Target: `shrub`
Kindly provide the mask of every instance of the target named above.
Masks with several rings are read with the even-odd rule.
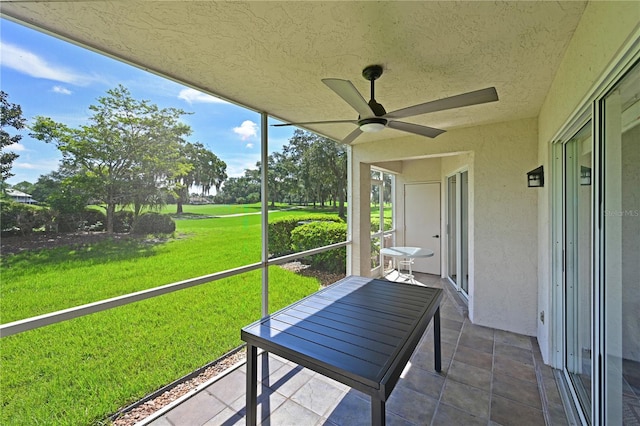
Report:
[[[316,215],[310,214],[302,216],[279,218],[269,223],[268,227],[269,237],[269,251],[270,255],[275,257],[290,254],[296,251],[292,248],[291,237],[291,232],[297,227],[309,222],[326,221],[340,223],[345,223],[338,215],[324,215],[318,214]]]
[[[101,211],[93,209],[85,209],[83,217],[83,227],[85,231],[103,231],[105,226],[106,220],[106,215]]]
[[[34,229],[41,228],[47,225],[50,221],[50,217],[48,209],[37,206],[19,203],[9,200],[3,200],[0,204],[1,225],[3,233],[17,233],[22,235],[26,235],[32,233]]]
[[[134,220],[134,215],[132,211],[122,210],[114,213],[113,232],[120,233],[126,233],[130,231],[132,227]]]
[[[70,232],[74,232],[78,230],[82,227],[83,223],[83,217],[82,213],[62,212],[57,212],[55,218],[53,230],[57,232],[66,233]]]
[[[136,234],[169,234],[175,232],[176,226],[174,221],[170,216],[152,212],[146,213],[138,217],[134,223],[131,233]]]
[[[332,222],[324,221],[322,222],[312,222],[299,226],[292,230],[291,235],[291,240],[292,248],[296,251],[303,251],[327,245],[345,241],[347,236],[347,225],[343,222]],[[343,247],[310,256],[309,259],[311,267],[335,273],[344,273],[346,262],[346,248]]]
[[[103,212],[93,209],[85,208],[84,210],[76,212],[69,211],[59,212],[58,213],[55,220],[55,224],[57,232],[95,231],[103,231],[106,220],[105,215]]]
[[[378,232],[379,230],[379,219],[377,218],[372,218],[371,223],[371,232]],[[388,231],[392,229],[392,219],[390,218],[384,218],[384,222],[383,225],[384,231]]]

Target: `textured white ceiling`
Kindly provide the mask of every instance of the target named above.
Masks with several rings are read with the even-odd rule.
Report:
[[[537,116],[556,70],[585,7],[585,2],[568,1],[563,2],[261,2],[158,1],[2,1],[1,12],[7,16],[219,96],[287,121],[357,119],[357,113],[320,81],[324,78],[350,79],[368,101],[370,83],[362,78],[361,71],[368,64],[381,64],[386,71],[376,83],[376,99],[389,111],[424,102],[492,86],[496,87],[501,101],[430,114],[403,120],[447,130],[456,128]],[[355,127],[342,124],[316,126],[312,129],[339,141]],[[386,129],[380,133],[363,135],[357,142],[404,136],[402,132]]]

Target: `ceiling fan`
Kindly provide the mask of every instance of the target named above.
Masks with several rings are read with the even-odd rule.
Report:
[[[358,120],[341,120],[321,121],[275,124],[276,127],[296,125],[351,123],[359,126],[345,138],[341,142],[349,144],[364,132],[378,132],[386,127],[419,135],[434,138],[446,131],[440,129],[399,121],[395,119],[410,117],[427,113],[468,106],[497,101],[498,97],[495,87],[488,88],[449,97],[404,108],[388,113],[381,104],[375,100],[375,81],[384,73],[381,65],[370,65],[363,70],[362,74],[365,79],[370,81],[371,89],[371,100],[367,102],[350,81],[338,79],[325,79],[321,81],[325,84],[359,113]]]

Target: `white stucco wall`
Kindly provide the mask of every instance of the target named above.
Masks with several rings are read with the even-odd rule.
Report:
[[[554,322],[552,308],[552,289],[551,190],[551,181],[556,178],[552,175],[551,162],[551,142],[579,109],[590,102],[599,85],[605,77],[608,69],[621,54],[624,47],[632,38],[637,37],[640,17],[640,2],[590,2],[585,10],[551,86],[539,115],[538,122],[539,137],[538,148],[539,163],[544,165],[546,186],[538,190],[538,262],[539,266],[538,299],[539,311],[545,311],[546,323],[537,322],[537,337],[545,362],[554,364],[552,354],[552,329]]]
[[[353,146],[353,186],[364,195],[354,194],[355,210],[361,211],[368,207],[368,182],[365,186],[361,181],[368,180],[368,173],[361,165],[383,161],[406,160],[435,156],[468,153],[473,155],[473,173],[469,176],[474,191],[469,203],[473,205],[473,243],[474,283],[474,295],[472,300],[473,322],[482,325],[534,336],[536,332],[537,303],[537,189],[527,189],[526,173],[537,166],[537,120],[533,118],[449,131],[434,140],[410,136],[389,141],[372,142]],[[361,229],[354,223],[354,252],[361,251],[353,257],[361,262],[354,270],[366,271],[369,260],[365,253],[368,242],[368,229]],[[403,172],[408,166],[404,161]],[[356,212],[357,217],[365,216]]]

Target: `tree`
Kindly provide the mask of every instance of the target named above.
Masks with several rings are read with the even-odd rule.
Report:
[[[177,175],[174,184],[174,191],[176,195],[177,214],[182,214],[183,210],[183,203],[188,201],[189,195],[189,189],[194,186],[200,186],[202,190],[202,195],[209,194],[210,190],[214,187],[216,188],[216,193],[220,191],[220,187],[227,177],[226,170],[227,164],[218,158],[214,153],[208,150],[200,143],[187,143],[183,146],[181,151],[186,163],[190,165],[182,174]]]
[[[18,183],[11,186],[11,188],[31,195],[35,186],[31,183],[27,181],[23,181]]]
[[[259,170],[246,169],[245,172],[245,176],[239,177],[232,177],[227,179],[216,197],[218,202],[229,204],[237,203],[239,204],[260,202],[260,192],[261,191]]]
[[[180,149],[186,142],[184,138],[192,133],[190,127],[180,122],[181,116],[187,113],[182,110],[173,108],[162,109],[146,100],[139,101],[134,99],[126,88],[121,85],[106,92],[107,96],[98,98],[98,104],[88,107],[94,113],[89,119],[90,124],[72,128],[45,117],[38,117],[31,129],[33,137],[43,141],[56,143],[63,156],[61,170],[77,171],[66,183],[87,193],[97,202],[104,205],[106,212],[106,231],[113,233],[114,215],[118,206],[134,205],[134,210],[139,213],[143,207],[154,207],[163,203],[163,191],[167,191],[169,182],[187,171],[189,166],[181,155]]]
[[[33,186],[33,190],[32,194],[33,198],[45,204],[49,207],[51,216],[52,226],[59,231],[68,231],[77,229],[86,216],[85,209],[90,199],[91,195],[83,184],[79,184],[78,180],[82,178],[82,174],[75,173],[69,170],[55,171],[48,174],[40,176],[38,180]]]
[[[276,152],[269,155],[267,181],[269,201],[273,207],[276,202],[284,202],[304,204],[310,203],[324,205],[329,201],[338,206],[340,215],[344,220],[347,183],[347,152],[345,147],[329,139],[301,130],[296,130],[287,145],[283,147],[282,152]],[[255,169],[246,169],[243,177],[228,179],[217,199],[226,203],[240,203],[252,199],[259,200],[261,163],[257,162]]]
[[[20,105],[8,103],[8,95],[5,91],[0,91],[0,144],[0,149],[4,150],[7,147],[20,141],[22,136],[18,134],[11,137],[4,127],[9,126],[19,130],[25,127],[26,120],[22,116],[22,110]],[[20,156],[13,152],[2,152],[0,158],[0,175],[3,183],[13,175],[11,172],[13,161]]]
[[[305,154],[304,162],[315,177],[316,181],[320,182],[319,189],[326,192],[322,195],[322,199],[328,192],[332,199],[335,206],[336,200],[339,208],[338,214],[343,219],[346,217],[344,204],[346,199],[347,179],[347,152],[344,146],[324,137],[317,136]]]

